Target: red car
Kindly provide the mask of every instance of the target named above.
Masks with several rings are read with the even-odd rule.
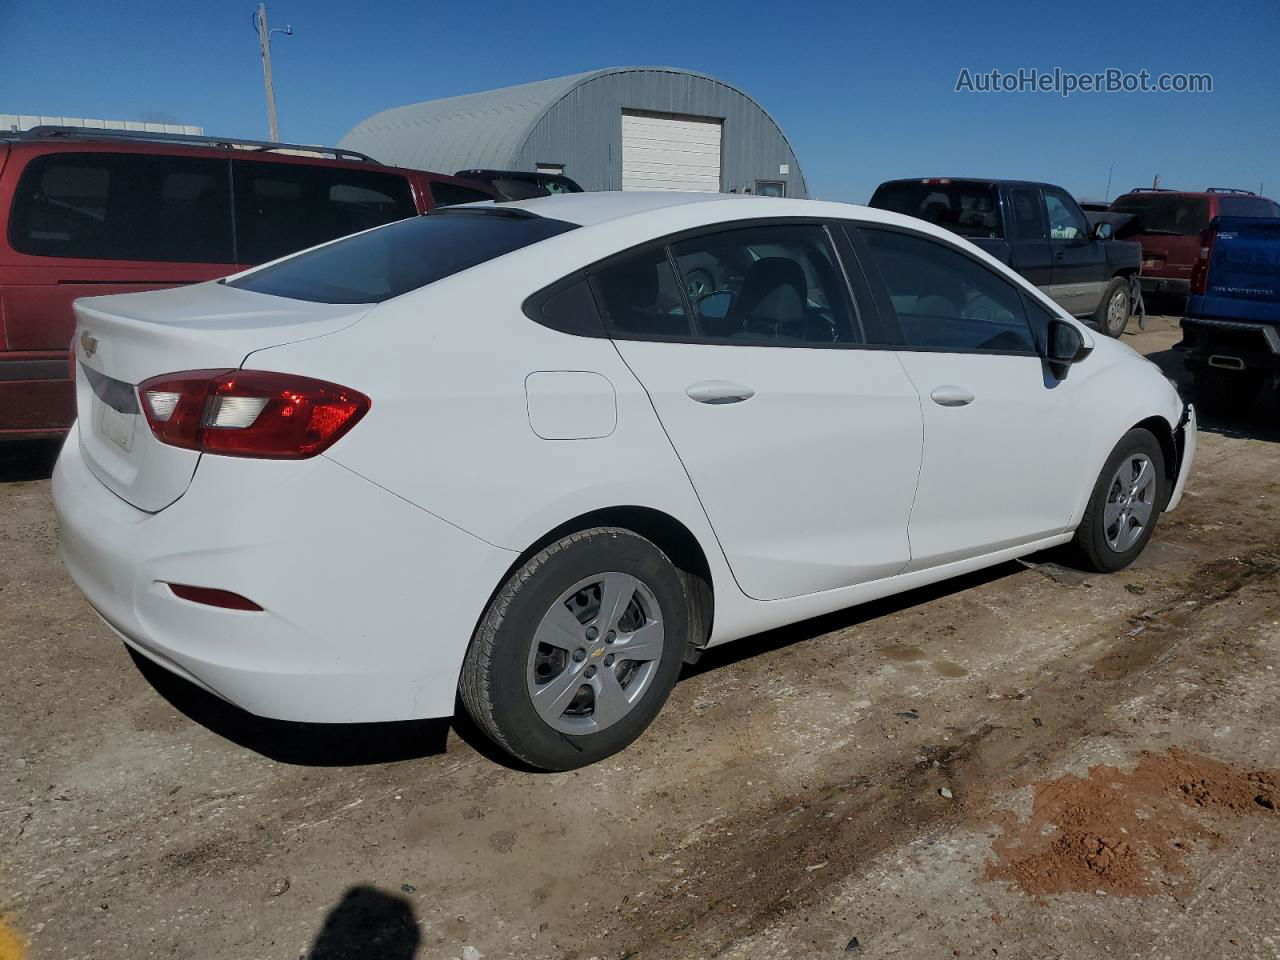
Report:
[[[1133,220],[1116,228],[1118,237],[1139,242],[1143,249],[1140,282],[1144,295],[1166,295],[1184,298],[1189,294],[1192,271],[1201,251],[1200,234],[1216,216],[1280,217],[1280,207],[1273,201],[1244,190],[1211,187],[1203,192],[1189,192],[1164,189],[1135,189],[1119,197],[1110,207],[1110,212],[1132,215]]]
[[[354,151],[246,141],[64,128],[40,128],[0,139],[0,331],[0,440],[62,435],[74,419],[73,382],[69,379],[68,348],[74,325],[71,302],[80,297],[156,289],[214,279],[338,237],[450,204],[495,199],[491,188],[451,176],[384,166]]]

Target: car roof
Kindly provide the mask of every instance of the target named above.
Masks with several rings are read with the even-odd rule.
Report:
[[[1056,189],[1064,189],[1057,185],[1040,181],[1023,180],[1019,179],[971,177],[929,177],[901,178],[885,181],[879,185],[908,183],[934,185],[939,185],[944,182],[959,183],[977,183],[993,185],[1040,187],[1052,187]]]
[[[632,220],[639,233],[651,233],[654,228],[653,218],[669,210],[686,228],[758,219],[810,218],[857,221],[904,227],[955,243],[956,235],[933,224],[891,211],[841,202],[751,195],[676,191],[602,191],[559,194],[516,201],[485,201],[445,208],[449,211],[521,211],[586,227]]]

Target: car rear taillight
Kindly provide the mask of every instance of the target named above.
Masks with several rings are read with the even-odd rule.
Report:
[[[1200,232],[1200,249],[1198,258],[1192,269],[1190,284],[1190,291],[1194,294],[1205,294],[1207,287],[1207,280],[1216,234],[1216,227],[1210,226]]]
[[[318,455],[351,429],[370,408],[369,397],[343,386],[290,374],[248,370],[198,370],[158,376],[137,386],[142,409],[154,435],[163,443],[204,453],[278,459],[302,459]]]

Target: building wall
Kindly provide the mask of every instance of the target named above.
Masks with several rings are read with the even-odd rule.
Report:
[[[111,120],[77,117],[22,115],[0,113],[0,133],[25,131],[37,126],[67,126],[103,129],[176,134],[189,136],[194,135],[203,135],[203,128],[199,126],[135,121]]]
[[[722,191],[754,189],[756,180],[781,180],[787,184],[787,197],[807,197],[807,190],[799,164],[784,135],[761,107],[739,91],[713,79],[672,70],[634,70],[599,75],[574,87],[538,122],[513,160],[516,168],[533,170],[538,163],[565,163],[565,173],[590,190],[619,190],[622,184],[621,143],[621,113],[623,109],[722,118]],[[789,168],[787,175],[778,172],[783,164]]]

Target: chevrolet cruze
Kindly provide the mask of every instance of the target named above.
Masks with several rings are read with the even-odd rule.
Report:
[[[78,300],[75,348],[78,418],[53,475],[65,563],[92,605],[130,648],[201,687],[260,716],[303,721],[385,721],[450,715],[458,698],[488,737],[525,763],[552,770],[581,766],[624,748],[655,718],[682,667],[710,646],[1063,544],[1091,570],[1120,570],[1144,548],[1161,513],[1177,506],[1195,451],[1195,415],[1157,368],[1120,343],[1095,337],[1015,274],[962,239],[911,217],[836,203],[702,194],[588,193],[450,208],[378,228],[222,280],[169,291]]]

